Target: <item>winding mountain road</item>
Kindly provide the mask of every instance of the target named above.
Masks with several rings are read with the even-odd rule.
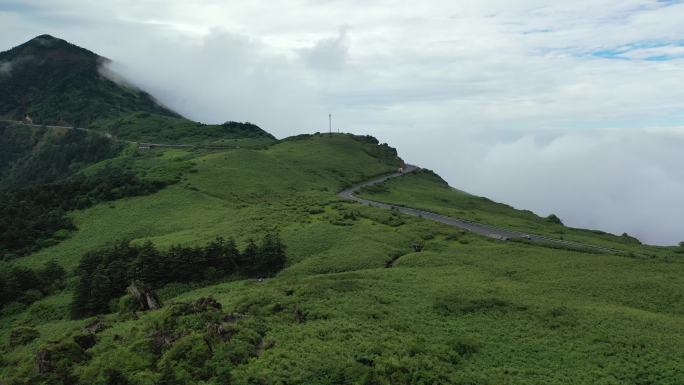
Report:
[[[624,254],[624,251],[593,245],[563,240],[491,226],[462,219],[447,216],[423,210],[364,199],[354,194],[362,188],[382,183],[390,179],[403,176],[421,169],[413,165],[407,165],[403,172],[398,172],[380,177],[374,178],[339,192],[338,196],[348,200],[352,200],[364,205],[389,210],[396,210],[404,214],[423,218],[455,227],[469,231],[473,233],[503,241],[513,239],[521,239],[536,243],[554,244],[560,246],[594,251],[604,253],[615,253]]]

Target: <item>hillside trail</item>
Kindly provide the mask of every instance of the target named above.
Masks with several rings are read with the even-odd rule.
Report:
[[[469,231],[473,233],[502,241],[519,240],[542,244],[549,244],[569,248],[579,249],[612,254],[624,254],[625,251],[599,246],[564,240],[497,227],[462,219],[443,215],[432,212],[404,206],[396,205],[360,198],[355,194],[362,188],[382,183],[390,179],[401,177],[420,170],[420,167],[408,164],[404,170],[371,179],[346,189],[337,194],[342,198],[372,207],[389,210],[395,210],[404,214],[426,219]]]
[[[69,126],[53,125],[43,125],[28,123],[23,121],[0,119],[0,122],[3,122],[37,128],[64,129],[86,132],[104,137],[116,142],[131,144],[137,145],[139,149],[164,148],[182,148],[213,149],[219,150],[224,149],[238,149],[241,147],[236,145],[230,146],[191,144],[180,144],[158,143],[151,143],[126,140],[117,138],[108,133],[87,128]]]

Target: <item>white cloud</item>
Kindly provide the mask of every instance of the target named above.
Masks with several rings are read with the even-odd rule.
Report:
[[[681,201],[684,194],[684,156],[681,149],[684,144],[684,127],[662,129],[614,130],[589,130],[569,132],[531,132],[508,138],[494,138],[473,132],[463,132],[459,139],[448,143],[425,143],[422,148],[405,145],[411,157],[424,159],[424,163],[435,165],[435,169],[453,185],[471,193],[506,202],[520,208],[532,209],[540,215],[558,214],[569,226],[606,230],[617,234],[626,232],[648,242],[659,244],[674,244],[684,239],[684,206]]]
[[[315,69],[330,70],[339,70],[343,68],[348,58],[348,49],[346,40],[348,27],[341,27],[337,36],[333,38],[327,38],[319,41],[312,47],[307,49],[303,49],[300,53],[305,62]]]
[[[651,141],[669,149],[665,134],[655,134],[646,127],[676,127],[684,122],[684,88],[674,86],[684,82],[684,59],[680,58],[684,4],[651,0],[582,0],[564,3],[539,0],[499,0],[480,2],[441,0],[410,4],[394,0],[352,1],[289,0],[280,2],[104,0],[97,2],[70,0],[25,0],[18,9],[0,7],[0,45],[10,47],[41,33],[52,33],[116,60],[115,69],[187,116],[204,121],[249,120],[280,136],[326,129],[328,111],[334,114],[334,124],[344,130],[375,134],[385,141],[397,144],[408,159],[438,170],[455,186],[543,212],[571,207],[573,212],[558,212],[573,224],[632,232],[651,242],[675,242],[682,227],[674,223],[648,223],[637,216],[625,217],[628,208],[649,219],[649,202],[665,202],[679,210],[670,192],[677,191],[684,177],[668,170],[683,157],[668,150],[668,159],[639,147]],[[562,166],[560,159],[578,158],[564,175],[580,187],[584,178],[605,181],[574,195],[550,188],[543,197],[509,183],[498,184],[503,153],[520,161],[524,176],[553,175],[544,162]],[[479,175],[492,175],[488,183],[479,181],[463,165],[469,162],[459,154],[469,154]],[[604,198],[613,188],[612,182],[623,186],[611,201],[583,204],[593,195]],[[605,127],[619,127],[640,140],[618,139],[605,133]],[[622,61],[599,56],[601,52],[618,52],[630,46]],[[639,227],[619,230],[618,222],[629,220]],[[664,55],[676,59],[663,61],[641,60]],[[593,157],[608,169],[584,162]],[[634,173],[632,168],[645,164],[652,165]],[[612,159],[602,159],[601,153],[611,153]],[[619,167],[623,159],[631,168]],[[662,186],[643,190],[642,185]],[[632,154],[641,154],[636,164]]]
[[[11,74],[12,64],[11,62],[0,62],[0,75],[9,75]]]
[[[137,85],[149,91],[163,102],[186,116],[207,122],[222,122],[229,120],[252,121],[281,135],[308,130],[309,105],[313,104],[313,92],[308,83],[306,72],[295,65],[298,61],[284,54],[271,50],[260,41],[222,30],[214,29],[199,39],[186,41],[183,45],[173,40],[158,39],[151,45],[146,42],[125,47],[127,60],[113,63],[110,68],[130,79],[134,79]]]

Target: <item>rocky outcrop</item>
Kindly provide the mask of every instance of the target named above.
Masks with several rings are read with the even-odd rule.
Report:
[[[89,357],[87,353],[77,344],[71,341],[63,341],[61,342],[52,342],[42,348],[37,352],[36,357],[37,370],[40,375],[52,374],[61,379],[63,383],[73,383],[71,376],[71,369],[73,366],[86,361]]]
[[[152,288],[140,281],[134,280],[131,284],[127,289],[127,291],[132,297],[138,301],[139,306],[139,310],[143,311],[160,309],[162,305],[160,300],[156,293]]]
[[[104,319],[100,317],[99,317],[94,320],[86,325],[84,328],[85,331],[89,333],[94,334],[98,333],[106,329],[108,326]]]

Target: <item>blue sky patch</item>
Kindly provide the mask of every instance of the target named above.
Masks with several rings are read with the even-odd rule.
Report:
[[[603,49],[590,52],[590,56],[609,59],[626,60],[666,61],[684,58],[684,44],[684,40],[671,41],[660,40],[656,41],[652,41],[638,42],[616,47]],[[683,48],[680,52],[667,53],[666,48],[678,49],[676,48]],[[641,55],[634,57],[640,51],[644,51]],[[650,50],[654,51],[649,53]],[[659,49],[663,49],[661,52]]]

